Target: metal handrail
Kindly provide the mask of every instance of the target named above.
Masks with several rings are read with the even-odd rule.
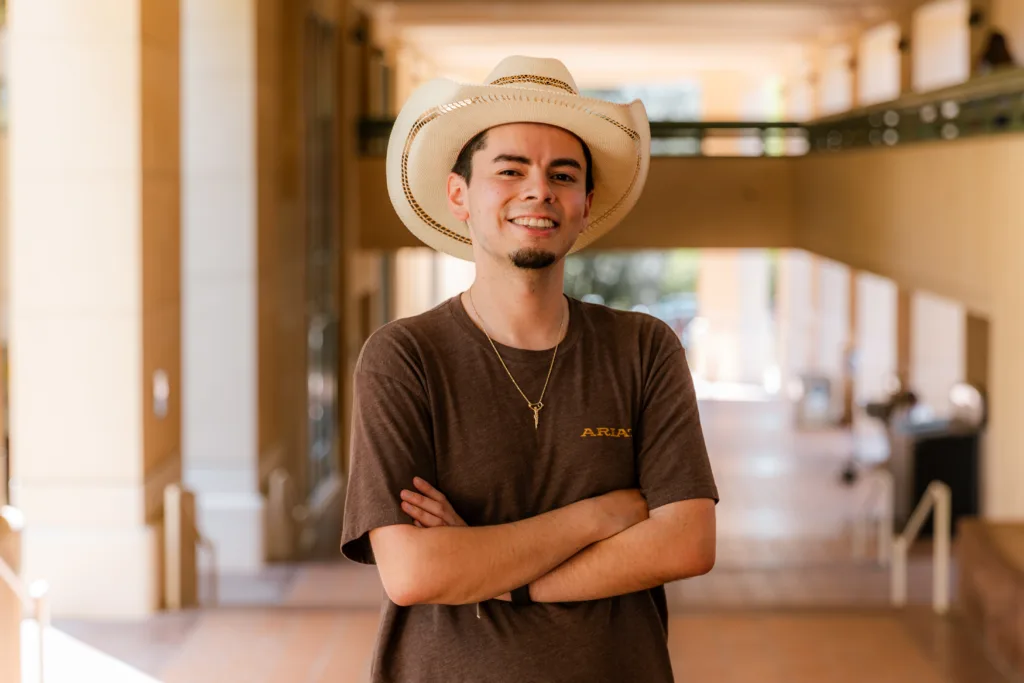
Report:
[[[38,682],[44,683],[45,643],[45,632],[50,627],[51,615],[49,600],[49,586],[45,580],[36,580],[29,585],[25,584],[14,569],[0,556],[0,586],[5,585],[17,597],[23,608],[31,611],[38,628]],[[22,527],[20,512],[9,506],[3,506],[0,510],[0,518],[5,519],[13,531],[20,532]],[[16,655],[16,659],[21,656],[19,651]]]
[[[950,600],[950,541],[952,529],[951,491],[948,485],[940,481],[932,481],[911,516],[903,533],[898,536],[893,544],[893,559],[891,571],[891,601],[894,606],[903,607],[907,601],[908,550],[918,536],[929,514],[934,513],[933,554],[933,610],[941,615],[948,611]]]
[[[218,566],[215,545],[201,534],[193,520],[185,518],[182,512],[182,497],[191,494],[179,484],[174,483],[167,486],[164,492],[164,559],[165,599],[167,610],[180,610],[184,605],[181,549],[183,542],[183,534],[187,531],[193,535],[195,546],[204,549],[209,554],[211,571],[210,605],[218,604]]]
[[[875,483],[874,487],[869,487],[862,501],[858,516],[854,521],[852,537],[852,551],[855,559],[863,559],[866,555],[869,520],[876,522],[877,561],[882,567],[890,565],[893,542],[894,508],[894,480],[891,472],[884,468],[877,468],[869,473],[868,483]]]

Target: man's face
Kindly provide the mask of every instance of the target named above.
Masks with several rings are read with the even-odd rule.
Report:
[[[586,192],[586,162],[581,142],[568,131],[542,124],[518,123],[491,128],[487,133],[485,145],[474,154],[469,182],[457,174],[451,174],[448,183],[449,206],[456,218],[469,224],[477,260],[484,254],[493,259],[510,261],[520,269],[541,269],[555,264],[567,254],[588,222],[592,196]]]

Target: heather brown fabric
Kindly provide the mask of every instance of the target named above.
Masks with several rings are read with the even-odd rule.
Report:
[[[424,314],[388,324],[373,335],[364,346],[356,369],[351,463],[342,542],[343,553],[355,562],[374,563],[368,532],[375,528],[412,521],[400,508],[399,492],[419,476],[439,487],[469,526],[494,525],[524,519],[617,489],[640,487],[651,509],[686,499],[718,497],[700,426],[692,382],[680,341],[668,326],[653,317],[570,300],[570,318],[535,431],[532,414],[506,374],[485,337],[468,316],[458,296]],[[572,681],[670,683],[673,679],[666,645],[667,619],[664,589],[659,588],[609,599],[584,602],[520,606],[494,600],[480,604],[481,618],[476,618],[476,605],[399,607],[385,600],[371,679],[377,683],[523,683]],[[525,393],[534,400],[541,392],[552,352],[497,347]]]

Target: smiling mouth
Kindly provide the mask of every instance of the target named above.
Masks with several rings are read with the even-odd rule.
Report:
[[[525,217],[521,217],[508,220],[512,223],[518,226],[536,230],[551,230],[558,227],[558,223],[550,219],[545,218]]]

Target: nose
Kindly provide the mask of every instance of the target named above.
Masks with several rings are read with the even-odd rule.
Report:
[[[545,173],[539,172],[531,172],[527,177],[523,185],[521,197],[523,201],[531,201],[548,203],[552,203],[555,199],[555,195],[552,189],[551,184]]]

